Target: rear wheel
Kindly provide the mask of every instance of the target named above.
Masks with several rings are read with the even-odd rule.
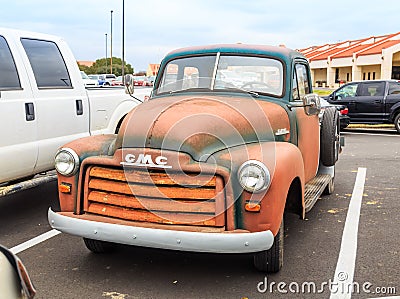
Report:
[[[282,221],[278,232],[274,239],[274,243],[270,249],[265,251],[259,252],[254,254],[254,265],[257,270],[269,273],[274,273],[278,272],[281,268],[283,264],[283,254],[284,232],[284,221],[282,217]]]
[[[85,245],[87,248],[88,249],[94,253],[107,253],[112,251],[113,249],[112,243],[107,242],[103,241],[86,238],[83,238]]]
[[[330,107],[325,109],[321,123],[320,144],[320,153],[322,164],[326,166],[332,166],[337,162],[340,149],[340,125],[339,114],[335,107]]]
[[[394,124],[396,129],[399,134],[400,132],[400,113],[398,113],[395,118],[394,120]]]

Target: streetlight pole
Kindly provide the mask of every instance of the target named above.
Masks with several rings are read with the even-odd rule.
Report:
[[[113,22],[112,18],[113,14],[113,10],[111,10],[111,25],[110,40],[111,47],[110,54],[110,71],[111,75],[113,73],[112,62],[112,32]]]
[[[106,74],[107,72],[108,65],[107,60],[107,33],[105,33],[105,56],[106,70]]]
[[[125,63],[124,59],[125,60],[124,56],[125,56],[125,18],[125,1],[123,0],[122,3],[122,81],[124,86],[125,84]]]

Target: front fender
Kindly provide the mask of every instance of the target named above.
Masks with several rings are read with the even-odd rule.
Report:
[[[279,229],[285,207],[286,201],[291,184],[297,177],[300,181],[302,190],[304,190],[304,167],[302,155],[298,147],[290,143],[282,142],[266,142],[259,144],[254,144],[231,149],[227,150],[222,154],[215,156],[217,163],[222,165],[231,169],[231,180],[235,194],[236,201],[235,208],[236,208],[235,215],[237,218],[237,226],[252,232],[270,230],[276,235]],[[268,168],[272,177],[270,186],[267,191],[260,193],[250,193],[240,188],[237,178],[237,171],[241,164],[250,159],[258,160],[264,163]],[[245,210],[245,203],[251,200],[253,202],[260,202],[261,208],[259,212],[250,212]],[[301,200],[304,209],[304,197],[302,191]]]
[[[66,144],[62,147],[73,149],[77,154],[80,160],[80,165],[82,165],[83,160],[88,157],[93,156],[100,156],[98,155],[106,156],[109,154],[111,145],[116,139],[116,134],[110,134],[106,135],[100,135],[78,139]],[[61,211],[70,212],[74,211],[77,195],[78,197],[78,189],[79,175],[82,170],[81,168],[75,175],[69,177],[58,174],[58,187],[60,184],[69,185],[72,187],[70,193],[63,193],[59,191],[59,199]]]

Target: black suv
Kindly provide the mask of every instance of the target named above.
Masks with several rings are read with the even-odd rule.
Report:
[[[374,80],[370,81],[351,82],[342,86],[325,98],[330,104],[340,104],[348,107],[348,114],[351,123],[376,124],[393,123],[397,131],[400,133],[400,85],[399,81],[393,80]]]

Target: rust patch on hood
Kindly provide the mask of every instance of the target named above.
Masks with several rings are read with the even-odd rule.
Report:
[[[158,98],[137,106],[127,117],[119,133],[116,143],[116,148],[151,148],[185,152],[191,155],[197,161],[205,160],[207,156],[220,150],[248,143],[255,143],[275,140],[276,132],[284,130],[290,131],[289,119],[285,110],[277,104],[244,97],[222,97],[198,96],[192,97],[172,96],[163,98]],[[286,142],[289,138],[289,133],[278,136]]]

